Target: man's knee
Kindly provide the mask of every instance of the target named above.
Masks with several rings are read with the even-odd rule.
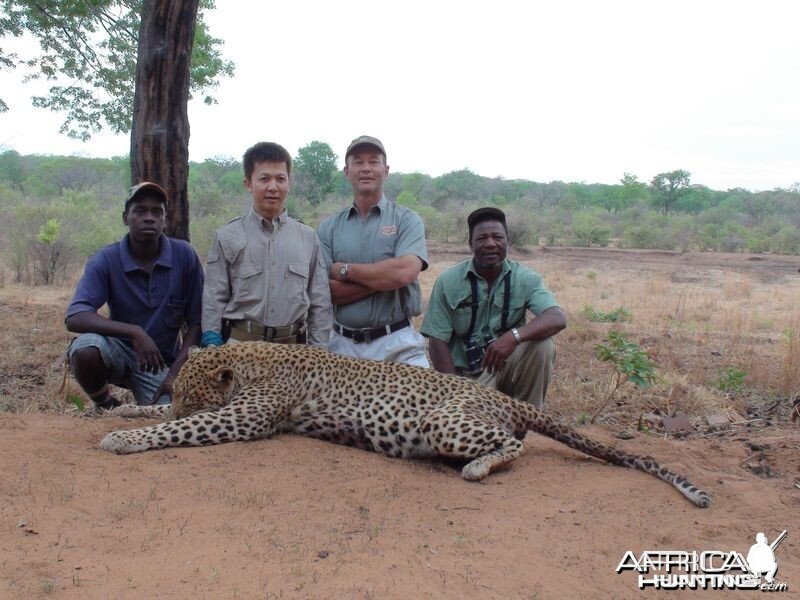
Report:
[[[75,349],[70,356],[70,365],[73,371],[93,371],[106,370],[106,368],[99,348],[92,346]]]
[[[543,364],[552,366],[555,360],[556,351],[552,337],[537,341],[525,342],[517,348],[524,356],[525,363],[533,364]]]

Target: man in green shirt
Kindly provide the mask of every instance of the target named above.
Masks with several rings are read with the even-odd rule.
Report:
[[[439,276],[434,286],[420,333],[429,338],[429,352],[434,368],[441,372],[470,376],[517,399],[528,402],[540,409],[543,405],[555,360],[555,347],[551,338],[566,327],[566,318],[553,295],[544,285],[539,274],[516,262],[507,259],[508,237],[505,214],[497,208],[485,207],[472,212],[468,218],[470,248],[473,253],[472,258],[452,266]],[[525,322],[526,309],[536,316],[529,323]]]

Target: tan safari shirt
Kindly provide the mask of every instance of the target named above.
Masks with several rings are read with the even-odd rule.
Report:
[[[202,320],[203,331],[214,331],[220,333],[223,319],[236,320],[251,320],[265,326],[276,327],[287,326],[302,318],[308,325],[308,343],[323,347],[327,345],[332,323],[332,308],[327,269],[317,236],[313,229],[289,217],[286,211],[271,221],[263,218],[251,208],[247,215],[233,220],[218,230],[208,253],[203,297]]]

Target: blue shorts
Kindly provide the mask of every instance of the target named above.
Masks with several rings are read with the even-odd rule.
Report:
[[[142,372],[139,367],[139,361],[132,347],[119,338],[105,336],[93,333],[84,333],[73,340],[68,349],[68,354],[71,362],[73,352],[90,346],[99,349],[103,362],[110,372],[109,383],[129,389],[133,394],[138,405],[153,405],[153,396],[168,373],[166,368],[155,374]],[[169,404],[171,398],[167,395],[162,395],[155,404]]]

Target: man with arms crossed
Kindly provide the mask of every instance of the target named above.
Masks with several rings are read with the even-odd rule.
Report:
[[[539,274],[514,261],[507,260],[508,237],[505,214],[497,208],[485,207],[472,212],[468,218],[469,244],[474,256],[449,268],[440,275],[435,283],[421,330],[429,340],[429,350],[434,369],[446,373],[456,373],[472,377],[515,398],[542,408],[555,361],[555,347],[551,338],[566,327],[566,318],[550,291],[545,287]],[[526,309],[536,316],[530,323],[525,323]]]
[[[354,193],[353,204],[323,221],[318,232],[329,270],[331,295],[334,306],[334,323],[328,350],[353,357],[392,361],[427,367],[424,338],[412,328],[411,317],[421,314],[421,293],[417,275],[428,266],[423,222],[416,213],[387,199],[383,193],[383,184],[389,173],[384,146],[377,138],[361,136],[351,142],[346,152],[344,173],[350,182]]]
[[[67,311],[66,326],[69,331],[82,334],[72,342],[68,351],[70,366],[76,379],[98,409],[111,409],[122,403],[109,392],[109,383],[130,389],[139,405],[170,403],[172,384],[192,345],[197,345],[200,339],[200,316],[203,280],[203,270],[195,251],[187,242],[169,238],[164,234],[167,194],[158,184],[143,182],[131,188],[125,200],[123,220],[129,232],[121,241],[105,247],[89,260]],[[96,312],[106,303],[111,311],[108,318]],[[181,343],[180,333],[182,325],[188,327]]]
[[[203,297],[203,346],[220,345],[229,339],[240,341],[265,341],[285,343],[308,343],[323,347],[327,345],[331,326],[332,310],[326,270],[316,233],[309,227],[289,217],[285,208],[291,170],[291,158],[288,152],[278,144],[262,142],[248,149],[243,158],[244,184],[252,196],[252,207],[246,216],[235,219],[218,230],[207,257],[206,280]]]

